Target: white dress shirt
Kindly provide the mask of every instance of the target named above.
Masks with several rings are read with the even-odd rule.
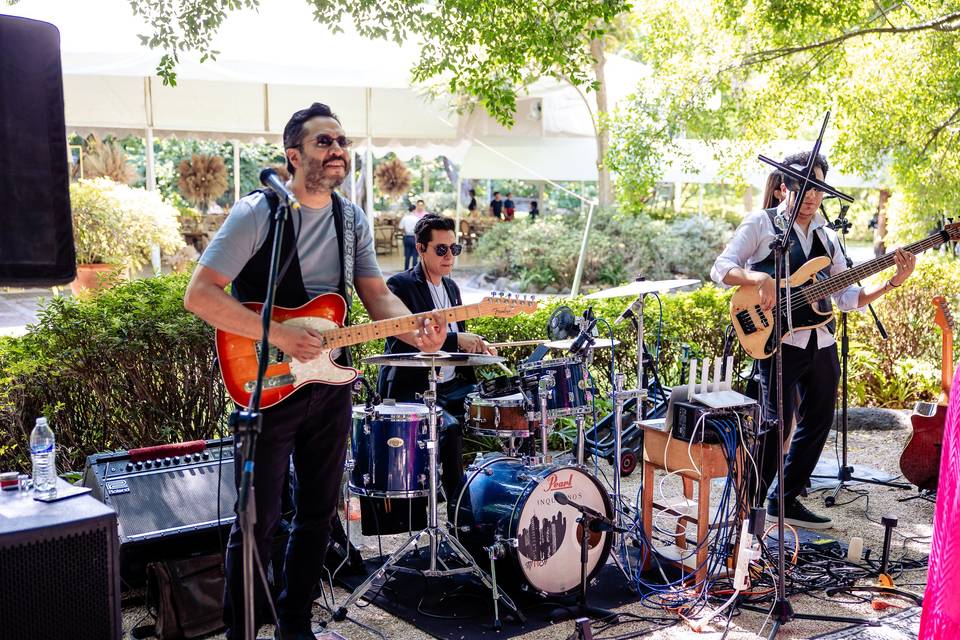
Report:
[[[722,281],[728,272],[735,267],[750,269],[770,255],[770,245],[775,237],[776,230],[767,213],[762,210],[748,215],[739,226],[730,242],[714,263],[710,273],[712,281],[725,288],[730,288]],[[818,211],[811,222],[806,233],[795,224],[796,234],[805,255],[809,256],[815,234],[819,235],[822,243],[833,260],[828,273],[833,276],[847,269],[844,257],[839,247],[839,241],[835,232],[826,226],[827,220]],[[832,295],[835,304],[843,311],[857,310],[861,287],[852,285]],[[799,330],[784,337],[783,342],[799,348],[807,348],[812,330]],[[835,344],[835,338],[825,326],[816,328],[818,349]],[[789,269],[794,272],[803,265],[790,264]],[[786,205],[782,202],[777,214],[784,214]]]

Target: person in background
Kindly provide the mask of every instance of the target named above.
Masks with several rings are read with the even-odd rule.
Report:
[[[416,204],[414,212],[418,219],[421,218],[428,213],[426,209],[424,200],[420,199],[416,201]]]
[[[515,209],[515,204],[512,198],[512,193],[507,193],[506,198],[504,202],[504,220],[508,221],[512,221],[514,219]]]
[[[529,219],[531,223],[535,222],[536,218],[539,214],[538,205],[537,201],[531,201],[530,205],[529,214]]]
[[[403,236],[404,264],[404,270],[410,269],[417,264],[418,258],[415,236],[415,228],[417,223],[420,219],[416,212],[416,208],[413,204],[409,206],[408,213],[403,216],[398,224]]]
[[[500,192],[495,191],[489,206],[489,211],[492,217],[498,219],[502,219],[503,202],[500,197]]]
[[[470,200],[467,206],[468,212],[473,213],[477,210],[478,206],[476,197],[476,193],[474,189],[470,189],[467,194],[470,196]]]
[[[762,209],[768,209],[777,208],[786,196],[787,192],[786,187],[783,183],[783,177],[780,171],[775,170],[768,175],[764,191],[762,203]]]

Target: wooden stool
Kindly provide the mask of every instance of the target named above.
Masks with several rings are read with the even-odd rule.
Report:
[[[653,540],[653,511],[655,507],[662,512],[678,517],[675,538],[675,557],[670,559],[683,569],[696,569],[696,584],[704,585],[707,574],[708,546],[706,542],[711,528],[710,519],[710,488],[712,479],[728,477],[728,464],[721,444],[694,444],[671,438],[663,426],[663,420],[639,422],[644,431],[642,517],[645,535],[651,544]],[[656,468],[675,473],[682,479],[685,502],[689,506],[695,503],[697,508],[696,517],[669,505],[660,505],[654,501],[654,473]],[[687,522],[696,524],[698,551],[695,564],[691,559],[681,560],[687,547],[686,526]],[[742,467],[741,455],[738,451],[735,467],[735,477],[739,478]],[[661,555],[670,556],[671,547],[660,549]],[[652,558],[648,556],[644,568],[649,568]],[[698,488],[695,501],[693,489],[695,482]],[[732,566],[736,566],[736,556],[732,560]],[[737,532],[737,523],[730,523]]]

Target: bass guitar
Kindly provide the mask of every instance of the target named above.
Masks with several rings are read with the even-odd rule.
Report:
[[[938,296],[932,299],[935,307],[935,321],[942,333],[941,395],[939,402],[918,402],[911,417],[912,433],[900,457],[900,468],[904,477],[921,490],[933,491],[937,488],[941,455],[941,449],[947,411],[947,403],[953,375],[953,318],[944,298]]]
[[[261,409],[277,404],[304,385],[314,383],[340,385],[352,383],[359,375],[358,370],[336,364],[333,351],[378,339],[415,331],[431,313],[411,314],[358,325],[344,326],[347,308],[345,300],[335,292],[318,296],[303,306],[291,309],[279,306],[273,308],[272,319],[289,325],[309,328],[321,333],[324,349],[320,356],[307,362],[298,361],[271,343],[268,354],[268,363],[261,398]],[[262,349],[262,342],[217,329],[216,345],[220,371],[229,395],[236,404],[248,406],[256,381],[259,355]],[[535,311],[538,304],[535,299],[500,293],[486,297],[479,303],[453,307],[441,310],[447,322],[457,322],[484,316],[507,317]],[[263,303],[243,303],[248,308],[260,314]]]
[[[788,324],[785,304],[768,311],[762,310],[757,286],[739,287],[733,294],[730,304],[731,320],[744,351],[755,359],[765,359],[772,355],[777,341],[773,340],[774,314],[780,311],[780,326],[784,335],[797,331],[811,329],[827,324],[833,317],[832,311],[824,313],[817,308],[817,301],[842,290],[862,279],[877,273],[894,265],[894,251],[819,281],[816,275],[830,264],[831,258],[824,256],[813,258],[805,263],[789,277],[792,332]],[[907,251],[916,255],[947,242],[960,240],[960,223],[952,223],[927,238],[903,247]],[[786,281],[780,285],[786,287]]]

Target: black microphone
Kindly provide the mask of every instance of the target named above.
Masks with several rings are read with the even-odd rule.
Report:
[[[616,318],[614,325],[618,324],[622,321],[626,319],[637,315],[642,304],[642,299],[645,294],[641,294]]]
[[[301,205],[295,196],[284,183],[275,169],[271,168],[265,168],[260,173],[259,177],[261,184],[273,190],[280,198],[286,202],[291,209],[299,210]]]
[[[585,326],[581,330],[579,334],[569,348],[569,352],[575,355],[585,348],[588,344],[593,344],[593,337],[592,333],[596,325],[597,321],[593,314],[592,307],[589,307],[584,313]]]

